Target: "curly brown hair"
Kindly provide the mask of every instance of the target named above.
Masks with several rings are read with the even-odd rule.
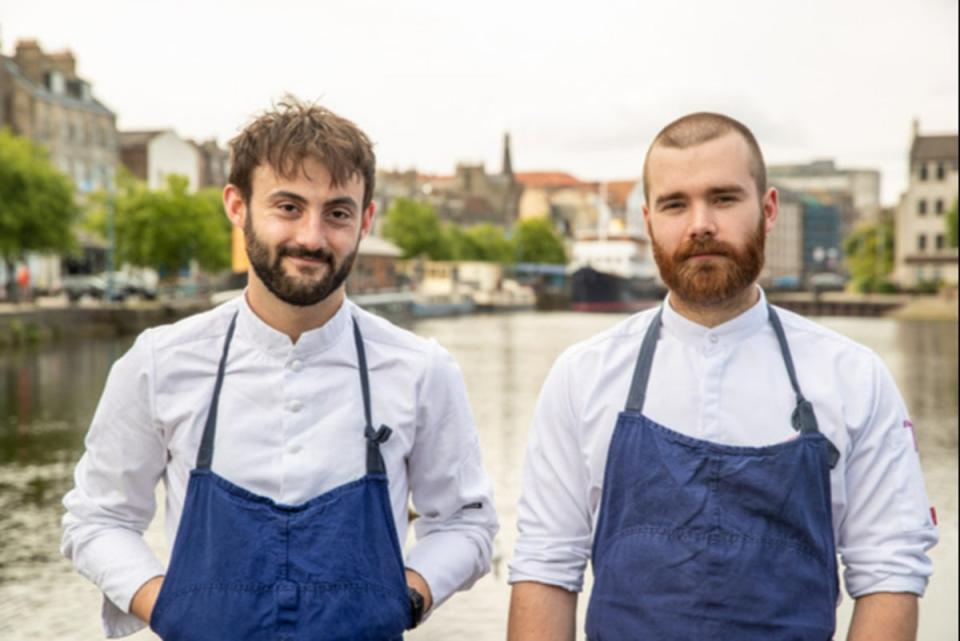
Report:
[[[306,158],[312,158],[323,164],[330,173],[334,187],[340,187],[359,174],[364,183],[363,209],[372,201],[375,184],[376,160],[369,137],[352,122],[317,104],[306,103],[289,94],[270,110],[263,112],[230,141],[230,167],[229,182],[238,188],[245,201],[249,203],[252,193],[252,178],[255,168],[265,163],[285,179],[297,177]]]

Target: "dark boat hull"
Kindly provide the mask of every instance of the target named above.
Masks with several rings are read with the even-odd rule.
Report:
[[[619,313],[639,311],[659,304],[664,292],[652,281],[624,278],[616,275],[598,271],[589,267],[583,267],[571,275],[571,307],[574,311]]]

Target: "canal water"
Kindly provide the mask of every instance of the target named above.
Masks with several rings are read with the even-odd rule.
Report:
[[[58,552],[62,495],[72,486],[72,470],[82,451],[84,435],[111,363],[130,346],[132,337],[45,347],[30,351],[0,351],[0,641],[84,641],[102,638],[99,626],[100,597],[96,588],[74,573]],[[623,316],[562,313],[522,313],[421,321],[411,326],[419,334],[437,338],[461,363],[478,426],[486,465],[493,479],[502,527],[496,543],[494,571],[467,593],[454,596],[422,628],[406,636],[412,641],[503,641],[508,603],[507,564],[516,536],[516,506],[527,431],[540,385],[555,358],[566,346],[616,324]],[[876,350],[890,367],[909,406],[916,426],[928,491],[940,518],[941,543],[933,552],[936,573],[921,604],[921,641],[957,639],[958,423],[957,324],[876,319],[825,318],[820,322]],[[145,536],[163,558],[168,554],[159,516]],[[848,598],[840,608],[840,630],[844,630],[851,610]],[[157,639],[147,630],[129,638],[140,641]],[[581,596],[579,626],[587,598]]]

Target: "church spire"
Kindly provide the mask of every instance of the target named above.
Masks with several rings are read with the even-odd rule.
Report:
[[[503,144],[502,175],[509,176],[513,176],[512,161],[510,143],[510,136],[509,132],[505,132],[504,135]]]

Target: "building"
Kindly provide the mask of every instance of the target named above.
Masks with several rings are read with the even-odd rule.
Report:
[[[583,181],[565,172],[550,171],[517,172],[516,178],[522,189],[518,207],[519,219],[546,217],[550,218],[559,233],[570,240],[580,233],[596,231],[599,219],[597,206],[598,202],[599,183]]]
[[[827,272],[838,273],[842,268],[842,218],[840,208],[836,205],[822,202],[804,193],[800,198],[802,209],[802,254],[803,276],[805,281],[814,274]]]
[[[766,238],[764,266],[759,281],[766,287],[773,289],[781,288],[788,289],[803,287],[805,274],[803,245],[804,205],[798,193],[787,190],[780,190],[779,212],[773,229]]]
[[[30,139],[44,147],[52,164],[71,179],[79,196],[108,187],[112,182],[118,158],[116,115],[94,96],[91,83],[77,74],[75,57],[71,51],[45,52],[36,40],[21,40],[16,45],[13,57],[0,54],[0,127],[6,127],[15,135]],[[58,255],[29,253],[24,259],[30,273],[31,287],[35,293],[54,293],[60,289],[63,266]],[[96,251],[81,235],[81,251]],[[8,276],[0,272],[0,283]]]
[[[505,228],[512,226],[518,217],[518,205],[522,189],[513,172],[509,134],[504,134],[503,155],[500,173],[488,174],[483,163],[458,163],[453,176],[420,174],[414,170],[378,172],[375,197],[384,212],[395,198],[408,198],[428,203],[433,206],[442,221],[467,226],[486,223]]]
[[[946,214],[958,199],[958,134],[920,135],[918,122],[914,120],[912,140],[909,155],[909,173],[907,190],[901,197],[895,216],[895,230],[894,279],[901,287],[913,288],[928,282],[940,281],[955,287],[958,282],[958,250],[947,245]]]
[[[198,151],[200,157],[199,184],[200,189],[211,187],[222,188],[227,184],[230,170],[230,156],[229,151],[219,146],[216,140],[212,138],[202,142],[191,141]]]
[[[202,185],[203,159],[200,151],[195,144],[179,136],[171,129],[164,130],[124,131],[119,133],[120,161],[134,176],[147,183],[149,189],[161,189],[165,187],[169,175],[180,175],[187,179],[190,191],[196,191]]]
[[[768,181],[773,186],[811,195],[820,202],[836,206],[841,216],[842,235],[846,236],[860,222],[874,222],[878,220],[881,208],[880,197],[880,171],[869,169],[838,169],[833,160],[816,160],[805,164],[769,165],[767,169]]]
[[[71,178],[80,193],[106,188],[112,178],[118,158],[116,115],[94,96],[91,83],[77,75],[75,57],[69,50],[45,53],[36,40],[20,40],[12,57],[0,55],[0,126],[8,127],[14,134],[29,138],[45,147],[53,164]]]

